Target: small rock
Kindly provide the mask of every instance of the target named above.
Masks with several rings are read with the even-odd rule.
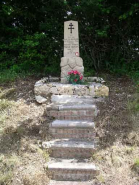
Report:
[[[39,95],[37,96],[35,96],[36,101],[39,103],[46,103],[47,99]]]

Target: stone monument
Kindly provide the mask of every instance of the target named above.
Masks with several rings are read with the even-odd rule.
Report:
[[[61,69],[61,83],[67,83],[67,79],[66,78],[68,74],[68,72],[72,70],[76,70],[80,72],[83,76],[84,71],[83,62],[82,58],[80,57],[79,48],[79,39],[78,26],[78,22],[76,21],[71,21],[73,20],[64,22],[64,57],[61,58],[61,65],[60,63]]]

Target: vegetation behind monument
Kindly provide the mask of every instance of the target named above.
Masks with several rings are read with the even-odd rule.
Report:
[[[68,1],[60,0],[42,1],[44,0],[36,1],[27,1],[5,0],[0,3],[0,18],[1,16],[0,25],[0,71],[8,70],[9,71],[16,74],[25,72],[38,73],[43,73],[49,75],[59,75],[60,71],[60,59],[63,55],[63,22],[69,20],[75,20],[79,22],[80,50],[81,56],[84,60],[85,72],[86,75],[92,75],[93,71],[107,71],[120,74],[134,74],[135,78],[139,76],[138,48],[139,42],[139,24],[138,20],[139,16],[139,4],[136,0],[116,1],[93,0],[85,1],[86,0],[78,1],[72,0]]]

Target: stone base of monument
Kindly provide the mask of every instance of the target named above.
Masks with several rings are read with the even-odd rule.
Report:
[[[84,74],[84,70],[83,61],[81,57],[62,57],[61,60],[61,65],[60,63],[61,69],[61,83],[67,83],[67,78],[66,78],[68,74],[68,72],[70,72],[72,70],[76,70],[82,74],[82,75]]]
[[[47,102],[48,98],[53,94],[54,95],[72,95],[83,96],[100,97],[104,97],[108,96],[109,92],[109,88],[106,86],[100,83],[93,82],[88,85],[78,85],[66,84],[62,84],[57,82],[51,83],[53,82],[47,82],[43,80],[39,80],[41,81],[36,82],[34,89],[36,101],[39,103],[43,103]]]

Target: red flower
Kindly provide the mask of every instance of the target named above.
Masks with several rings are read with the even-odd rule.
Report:
[[[77,79],[73,80],[76,82],[77,82]]]
[[[77,71],[73,71],[73,72],[75,75],[79,73]]]
[[[84,79],[83,78],[83,76],[80,76],[80,80]]]

